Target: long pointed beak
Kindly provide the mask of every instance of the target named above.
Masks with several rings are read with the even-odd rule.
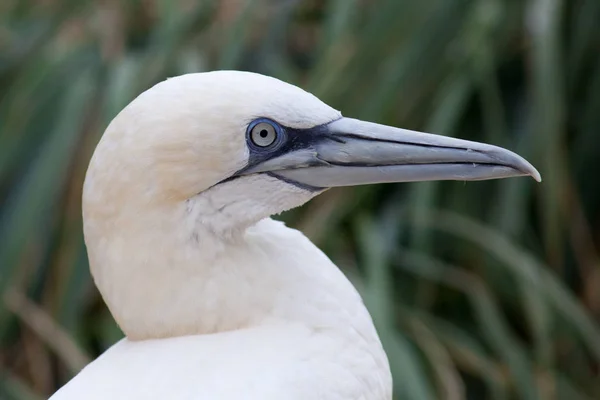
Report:
[[[403,129],[347,118],[342,118],[321,127],[314,132],[306,132],[308,136],[296,141],[302,145],[289,146],[288,150],[247,169],[243,173],[267,172],[284,180],[316,188],[359,185],[374,183],[443,180],[459,180],[464,181],[493,179],[522,176],[530,176],[540,183],[541,177],[538,171],[522,157],[506,149],[481,143]],[[295,135],[303,135],[301,131]]]

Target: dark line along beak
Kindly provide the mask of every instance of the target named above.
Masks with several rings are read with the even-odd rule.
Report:
[[[347,118],[342,118],[320,127],[316,132],[295,131],[295,135],[309,134],[310,140],[302,140],[302,146],[292,146],[285,152],[245,169],[241,174],[267,172],[284,180],[315,188],[358,185],[374,183],[443,180],[460,180],[464,181],[494,179],[521,176],[532,176],[537,182],[542,181],[539,172],[522,157],[506,149],[481,143],[403,129]]]

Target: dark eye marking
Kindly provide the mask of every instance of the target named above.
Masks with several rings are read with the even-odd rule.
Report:
[[[301,129],[286,127],[270,119],[261,117],[254,120],[248,125],[246,139],[250,153],[248,163],[245,167],[235,173],[238,174],[249,168],[273,158],[276,158],[284,154],[300,150],[314,149],[315,144],[327,140],[332,140],[343,143],[343,138],[331,135],[326,124],[316,126],[311,128]],[[259,146],[263,142],[255,143],[257,137],[263,140],[262,135],[262,129],[267,130],[266,135],[270,141],[272,134],[270,131],[271,127],[276,134],[276,139],[271,143],[265,146]],[[256,129],[259,125],[261,129]]]
[[[246,140],[249,151],[249,157],[247,165],[237,171],[231,176],[219,182],[216,185],[234,180],[240,177],[243,172],[261,163],[288,153],[301,150],[315,150],[315,145],[324,141],[331,140],[341,143],[346,141],[338,135],[336,136],[330,134],[327,124],[320,125],[309,128],[301,129],[293,128],[282,125],[268,118],[261,117],[255,119],[249,123],[246,133]],[[309,191],[319,191],[323,189],[297,183],[293,181],[284,179],[267,171],[267,175],[274,177]],[[275,138],[272,140],[275,133]]]

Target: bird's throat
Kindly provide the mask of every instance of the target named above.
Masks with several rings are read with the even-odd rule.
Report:
[[[92,223],[85,224],[92,274],[102,295],[115,319],[128,338],[133,340],[216,333],[273,323],[300,323],[318,326],[347,326],[354,323],[348,316],[358,314],[370,324],[370,319],[356,291],[329,259],[299,232],[286,227],[281,223],[267,218],[242,231],[225,237],[188,220],[189,212],[183,208],[176,215],[184,219],[177,223],[174,214],[168,220],[162,212],[160,218],[147,218],[136,224],[128,224],[101,238],[100,228]],[[345,307],[349,313],[340,313]]]

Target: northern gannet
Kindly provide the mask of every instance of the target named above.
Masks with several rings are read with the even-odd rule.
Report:
[[[373,183],[436,180],[477,180],[529,175],[540,181],[539,172],[521,157],[500,147],[385,126],[345,117],[308,92],[273,78],[248,72],[218,71],[184,75],[161,82],[136,98],[110,123],[91,159],[83,190],[84,231],[91,271],[100,293],[126,336],[78,374],[51,398],[55,400],[108,399],[224,399],[347,399],[388,400],[392,398],[392,380],[387,360],[371,318],[356,290],[334,264],[301,233],[269,217],[302,204],[330,187]]]

